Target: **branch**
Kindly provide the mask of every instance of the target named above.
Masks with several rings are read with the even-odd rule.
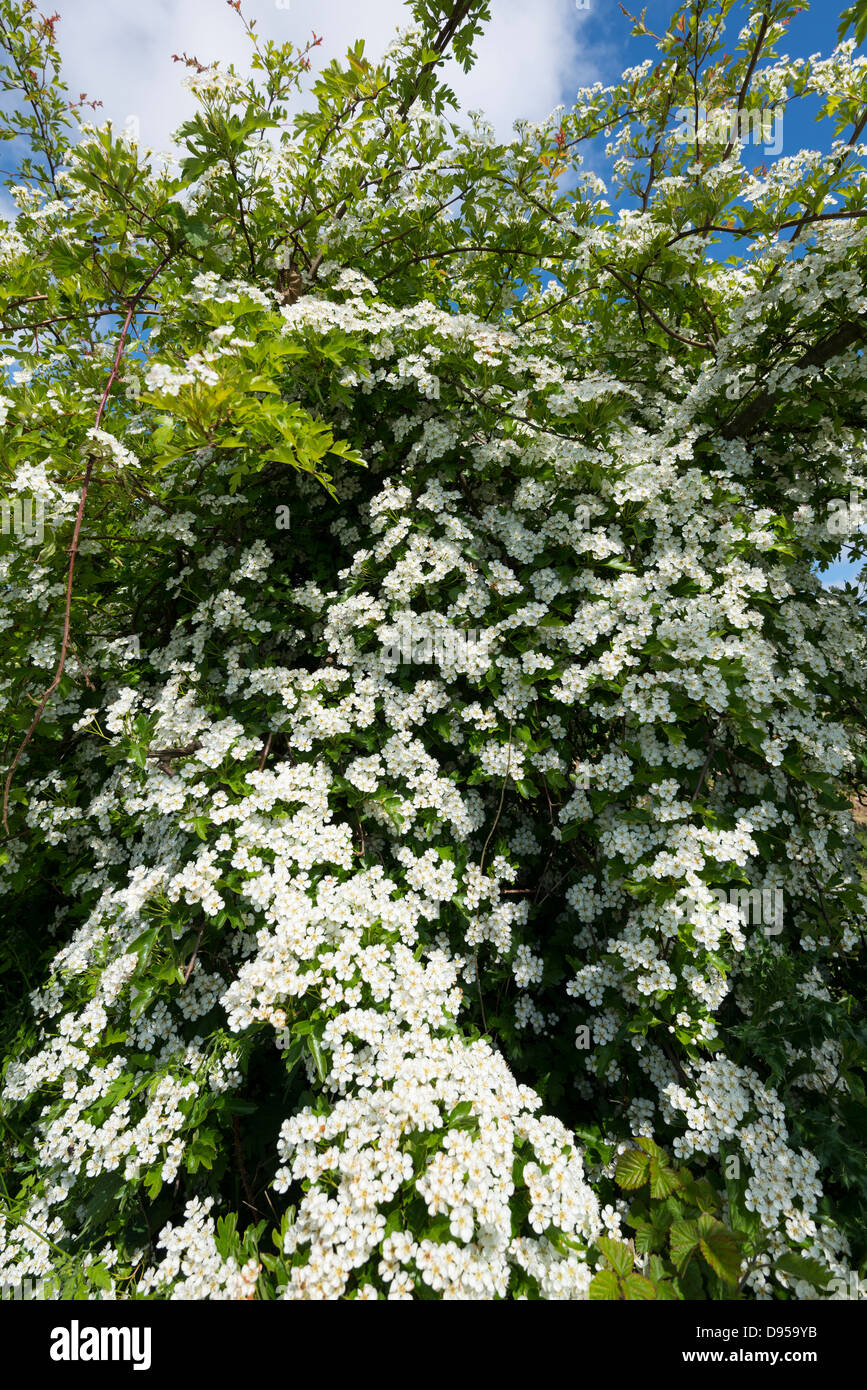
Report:
[[[51,683],[44,693],[32,722],[14,757],[5,781],[2,808],[2,825],[8,837],[8,802],[15,770],[37,727],[50,697],[58,687],[64,671],[70,635],[71,607],[76,556],[90,482],[96,456],[92,451],[87,462],[71,544],[68,551],[69,558],[61,649],[58,665]],[[99,428],[112,386],[116,380],[130,327],[139,302],[165,265],[169,257],[165,257],[147,279],[129,305],[119,338],[112,366],[96,415],[94,429]]]
[[[200,741],[195,741],[187,745],[180,747],[155,750],[150,750],[144,755],[148,758],[153,758],[161,760],[166,759],[171,759],[183,756],[187,756],[198,750],[201,746]]]
[[[483,849],[480,862],[480,874],[483,873],[485,855],[492,836],[501,816],[506,786],[509,779],[511,754],[513,721],[510,719],[509,730],[509,738],[507,752],[507,762],[506,771],[502,785],[500,799],[495,818],[490,830]]]
[[[272,732],[269,731],[261,753],[258,769],[261,772],[264,768],[266,762],[270,751],[272,740]]]
[[[735,106],[735,120],[738,121],[738,114],[743,108],[743,104],[764,43],[764,39],[770,23],[769,16],[763,16],[750,62],[738,95]],[[734,140],[730,139],[723,154],[721,162],[725,162],[733,148]]]
[[[867,316],[862,316],[841,326],[829,336],[810,349],[795,365],[801,368],[809,366],[822,366],[828,361],[844,352],[846,348],[857,342],[867,340]],[[752,401],[745,405],[726,423],[721,431],[723,438],[729,439],[744,436],[770,411],[778,398],[779,392],[762,391]]]
[[[191,974],[195,964],[205,927],[204,921],[199,930],[192,955],[184,974],[184,986],[188,983]]]
[[[507,753],[507,764],[496,815],[483,848],[480,863],[480,875],[483,874],[485,856],[487,849],[500,818],[503,806],[505,791],[510,775],[510,768],[513,720],[510,720],[509,729],[509,739]],[[478,960],[478,946],[474,950],[475,979],[478,991],[483,1028],[486,1034],[488,1030],[485,1014]]]
[[[599,268],[611,274],[636,301],[640,308],[644,310],[669,336],[686,345],[714,353],[713,343],[688,338],[668,326],[643,299],[637,290],[617,271],[611,266],[594,258]]]
[[[706,758],[702,767],[698,781],[690,799],[693,803],[699,794],[716,748],[716,742],[712,739],[709,746]]]
[[[437,56],[426,63],[419,69],[409,95],[399,109],[399,119],[403,119],[417,96],[423,77],[440,62],[446,49],[451,42],[460,26],[473,8],[473,0],[463,0],[455,6],[454,13],[445,20],[432,45]]]

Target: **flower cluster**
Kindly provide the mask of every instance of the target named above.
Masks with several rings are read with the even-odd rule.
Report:
[[[10,780],[2,854],[4,1027],[11,1043],[0,1092],[10,1179],[0,1217],[0,1277],[56,1275],[74,1296],[242,1299],[584,1299],[634,1214],[616,1182],[619,1157],[666,1152],[690,1166],[739,1236],[737,1280],[758,1297],[812,1297],[825,1276],[848,1280],[861,1260],[855,1163],[864,1092],[861,848],[849,803],[867,761],[864,617],[852,592],[823,589],[814,569],[835,554],[819,505],[865,473],[859,316],[867,307],[867,226],[823,213],[793,260],[781,235],[826,182],[845,201],[864,149],[789,158],[760,180],[742,169],[737,148],[698,174],[663,129],[643,203],[615,217],[575,151],[588,130],[616,128],[614,175],[629,190],[633,116],[659,121],[659,80],[680,97],[685,79],[670,54],[500,143],[480,117],[464,132],[406,96],[434,40],[422,27],[399,38],[364,100],[335,107],[324,82],[317,112],[286,129],[275,114],[302,68],[269,47],[269,90],[209,67],[190,82],[201,101],[175,201],[129,143],[85,139],[43,191],[21,185],[16,230],[0,230],[20,315],[51,258],[51,287],[92,323],[96,221],[112,249],[100,295],[122,262],[156,323],[134,339],[128,296],[97,315],[128,327],[82,354],[71,307],[56,349],[29,353],[16,318],[0,415],[13,493],[41,499],[61,540],[0,553],[7,647],[0,685]],[[859,109],[863,65],[844,44],[829,61],[759,67],[768,103],[791,87]],[[751,231],[737,265],[709,254],[702,239],[742,199]],[[135,236],[101,191],[109,175],[151,202]],[[737,904],[758,890],[787,905],[768,935]],[[693,1297],[681,1270],[666,1288]]]

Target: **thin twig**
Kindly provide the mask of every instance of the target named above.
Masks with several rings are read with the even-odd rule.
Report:
[[[15,770],[40,721],[49,699],[59,685],[65,667],[69,638],[74,568],[90,479],[97,454],[92,452],[88,459],[69,553],[64,619],[60,659],[52,681],[43,695],[35,716],[12,762],[4,787],[2,822],[4,828],[8,834],[8,801]],[[114,362],[96,418],[96,428],[98,428],[110,388],[116,376],[126,337],[134,310],[132,305],[128,311],[120,338]]]
[[[690,799],[693,803],[699,794],[716,748],[715,740],[711,740],[707,755],[699,777],[698,781]]]
[[[5,781],[2,808],[2,825],[8,836],[8,802],[15,770],[37,727],[50,697],[59,686],[65,666],[70,634],[71,606],[75,565],[90,480],[97,455],[91,450],[87,463],[71,544],[68,551],[69,557],[60,659],[52,681],[43,695],[35,716],[14,757]],[[140,300],[167,262],[166,256],[147,279],[129,305],[119,338],[114,359],[96,415],[94,429],[99,428],[111,389],[117,377],[130,326]]]
[[[480,874],[483,873],[485,855],[489,844],[501,816],[506,786],[510,775],[510,766],[513,720],[509,723],[509,739],[507,753],[507,765],[496,815],[483,848],[480,863]]]
[[[163,759],[170,758],[174,758],[191,754],[199,749],[202,745],[198,740],[182,747],[148,750],[145,755],[148,758]]]
[[[765,15],[762,19],[748,67],[736,99],[735,105],[736,121],[740,118],[736,114],[743,110],[745,100],[755,69],[763,48],[765,36],[770,25],[769,16]],[[720,161],[724,163],[732,151],[734,141],[730,138]],[[737,123],[733,129],[738,129]],[[741,124],[740,129],[744,129]]]
[[[200,928],[192,955],[184,975],[184,985],[186,985],[189,979],[195,964],[197,957],[205,926],[204,921]]]
[[[258,766],[258,772],[263,770],[270,751],[272,739],[272,733],[269,731],[263,748]]]
[[[534,902],[534,906],[541,907],[548,899],[556,894],[558,890],[574,870],[574,866],[572,866],[560,877],[554,885],[537,904]],[[544,872],[537,891],[537,897],[538,892],[541,888],[544,877]]]

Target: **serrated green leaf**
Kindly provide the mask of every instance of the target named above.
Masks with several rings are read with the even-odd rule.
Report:
[[[659,1162],[655,1159],[651,1159],[649,1172],[651,1197],[655,1199],[665,1199],[678,1189],[680,1185],[680,1180],[676,1172],[669,1165]]]
[[[787,1275],[807,1282],[819,1288],[825,1288],[831,1281],[833,1277],[830,1271],[818,1260],[804,1256],[794,1252],[790,1252],[775,1260],[774,1269]]]
[[[592,1301],[617,1301],[621,1298],[620,1289],[617,1277],[612,1270],[602,1270],[595,1275],[589,1286],[588,1293],[588,1299]]]
[[[702,1255],[716,1274],[726,1282],[736,1285],[739,1281],[741,1260],[739,1246],[733,1235],[723,1224],[704,1211],[695,1224],[700,1239],[699,1243]]]
[[[698,1246],[699,1234],[696,1222],[691,1220],[679,1220],[672,1224],[669,1234],[669,1241],[672,1260],[681,1275]]]
[[[623,1296],[626,1301],[649,1301],[656,1299],[656,1291],[652,1282],[640,1274],[633,1272],[625,1276],[622,1281]]]
[[[619,1156],[615,1174],[615,1178],[619,1186],[629,1190],[638,1188],[646,1181],[650,1162],[646,1154],[636,1150],[629,1150]]]
[[[609,1237],[600,1237],[598,1241],[599,1248],[611,1265],[618,1276],[624,1276],[632,1270],[634,1261],[632,1252],[626,1244]]]

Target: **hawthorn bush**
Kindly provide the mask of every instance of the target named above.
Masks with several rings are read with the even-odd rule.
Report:
[[[851,1296],[865,1259],[865,900],[851,800],[865,784],[865,625],[857,590],[823,588],[815,572],[841,551],[828,512],[863,486],[867,419],[866,64],[846,37],[827,59],[778,54],[797,0],[757,0],[737,33],[733,0],[692,0],[650,44],[653,58],[502,143],[479,115],[462,123],[441,68],[450,53],[467,69],[490,7],[481,0],[412,0],[407,28],[377,63],[359,45],[312,79],[310,49],[264,41],[233,0],[252,47],[252,80],[184,55],[198,113],[177,132],[177,161],[157,157],[66,99],[52,18],[26,0],[0,0],[1,71],[15,219],[2,224],[0,455],[8,533],[2,537],[3,912],[0,1283],[37,1279],[46,1298],[790,1299]],[[739,135],[680,140],[683,108],[762,111],[804,98],[818,104],[831,152],[796,151],[754,171]],[[581,166],[597,136],[609,137],[614,188]],[[750,920],[739,891],[783,905],[771,922]]]

